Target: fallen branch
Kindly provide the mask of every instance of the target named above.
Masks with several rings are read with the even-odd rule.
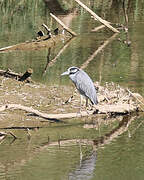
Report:
[[[85,9],[87,10],[85,11],[87,11],[97,20],[101,23],[105,25],[105,26],[111,30],[116,33],[120,33],[119,32],[116,28],[112,27],[108,21],[104,20],[95,13],[85,5],[79,0],[75,0],[77,3]]]
[[[137,108],[135,106],[128,104],[105,105],[97,105],[95,110],[89,111],[82,111],[79,113],[75,113],[57,114],[51,114],[43,113],[31,107],[24,106],[19,104],[7,104],[2,106],[1,105],[0,110],[1,112],[8,109],[16,109],[23,110],[27,112],[31,113],[45,119],[52,121],[56,121],[56,122],[60,121],[59,119],[77,118],[80,117],[88,116],[94,114],[95,114],[96,110],[101,114],[113,113],[122,114],[126,114],[130,112],[136,111]]]
[[[16,109],[23,110],[27,112],[31,113],[38,116],[51,121],[60,121],[57,119],[73,118],[85,116],[88,116],[89,114],[93,114],[93,111],[88,113],[87,111],[84,111],[80,113],[75,113],[59,114],[51,114],[43,113],[37,110],[32,108],[33,107],[29,107],[18,104],[8,104],[1,106],[0,109],[1,112],[8,109]]]
[[[78,35],[74,32],[68,27],[58,18],[53,14],[51,12],[50,14],[61,26],[73,36],[77,36]]]
[[[18,50],[38,50],[42,48],[44,48],[55,47],[55,46],[57,43],[62,41],[62,39],[67,40],[70,38],[68,37],[66,37],[66,36],[62,34],[59,34],[55,36],[52,36],[50,39],[48,35],[46,36],[42,36],[40,40],[29,41],[27,42],[21,43],[14,45],[2,48],[0,48],[0,53],[3,52],[13,51]]]
[[[18,79],[22,76],[20,74],[16,73],[9,69],[5,70],[0,70],[0,75],[6,77],[17,79]]]

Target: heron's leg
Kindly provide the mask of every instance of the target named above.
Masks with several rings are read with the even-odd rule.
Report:
[[[80,108],[79,113],[81,113],[82,107],[82,98],[83,98],[81,94],[80,95]]]
[[[80,94],[80,112],[81,112],[83,107],[84,103],[83,103],[85,99],[84,96]]]
[[[88,107],[88,98],[86,96],[86,107]]]
[[[92,110],[92,105],[93,104],[89,103],[90,102],[88,98],[86,96],[86,106],[87,112]]]
[[[84,96],[80,95],[80,110],[82,108],[83,102],[83,97]]]

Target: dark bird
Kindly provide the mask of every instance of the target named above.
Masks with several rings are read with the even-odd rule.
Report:
[[[88,99],[90,100],[93,105],[99,104],[98,103],[96,89],[93,82],[86,72],[85,72],[81,69],[80,69],[77,67],[69,67],[67,71],[61,74],[62,76],[65,75],[69,75],[69,77],[75,85],[80,94],[86,98],[86,105],[88,105]]]

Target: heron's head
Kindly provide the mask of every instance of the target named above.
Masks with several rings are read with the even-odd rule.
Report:
[[[80,71],[81,70],[77,67],[69,67],[71,68],[67,68],[69,69],[65,72],[61,74],[61,76],[66,75],[73,75]]]

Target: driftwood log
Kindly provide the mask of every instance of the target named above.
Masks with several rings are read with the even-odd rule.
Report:
[[[55,47],[53,46],[57,45],[55,44],[63,40],[67,40],[71,37],[66,37],[66,36],[62,34],[58,34],[60,35],[52,36],[50,39],[49,36],[41,36],[43,37],[39,40],[30,41],[22,43],[21,43],[14,45],[2,48],[0,48],[0,52],[4,52],[18,50],[37,50],[43,48]]]
[[[53,114],[43,113],[37,110],[32,108],[33,107],[29,107],[18,104],[7,104],[0,107],[0,112],[10,109],[17,109],[25,111],[34,114],[32,115],[36,115],[45,119],[47,119],[51,121],[56,121],[60,119],[73,118],[81,117],[91,115],[89,114],[93,114],[93,112],[89,112],[89,113],[86,111],[84,111],[80,113],[74,113],[58,114]]]
[[[30,68],[28,68],[24,74],[13,72],[12,70],[8,69],[6,71],[4,70],[0,70],[0,76],[5,76],[3,77],[11,78],[15,79],[19,81],[24,81],[28,83],[32,82],[32,80],[30,78],[31,74],[32,76],[33,70]]]
[[[53,114],[43,113],[31,107],[24,106],[19,104],[7,104],[0,107],[0,112],[10,109],[17,109],[25,111],[33,114],[45,119],[52,121],[59,121],[59,119],[77,118],[80,117],[88,116],[96,113],[97,111],[100,114],[114,113],[121,114],[125,114],[136,111],[138,109],[135,106],[126,104],[114,105],[98,105],[96,106],[96,110],[90,111],[82,111],[79,113],[75,113],[57,114]]]

